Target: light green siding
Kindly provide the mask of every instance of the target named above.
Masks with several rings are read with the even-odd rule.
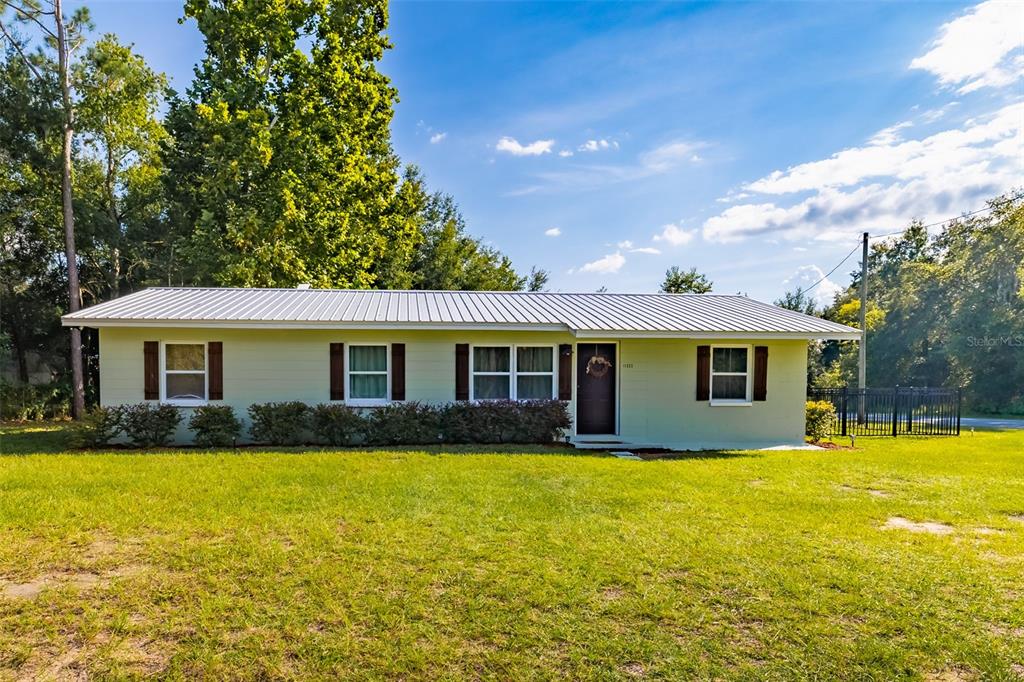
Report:
[[[806,364],[806,340],[760,341],[611,338],[599,340],[618,343],[617,378],[619,385],[619,433],[599,440],[683,448],[798,444],[803,438]],[[110,405],[143,402],[143,341],[190,342],[221,341],[223,345],[224,401],[243,416],[251,403],[297,399],[312,404],[329,401],[329,343],[406,343],[406,399],[411,401],[444,402],[454,400],[455,344],[495,345],[576,343],[575,337],[567,333],[503,331],[359,331],[125,328],[108,327],[100,330],[101,404]],[[697,345],[721,342],[769,346],[767,401],[744,406],[716,406],[695,399]],[[178,440],[187,441],[188,433],[183,427]]]

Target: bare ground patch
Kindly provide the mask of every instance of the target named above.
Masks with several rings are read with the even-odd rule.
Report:
[[[927,682],[971,682],[977,679],[977,675],[967,668],[959,667],[955,667],[936,672],[924,673],[924,679]]]
[[[31,580],[23,582],[17,582],[0,578],[0,594],[9,599],[15,600],[26,599],[35,599],[45,590],[68,586],[83,590],[106,586],[116,579],[127,577],[143,572],[148,567],[140,564],[130,564],[99,573],[88,571],[57,571],[42,574]]]
[[[644,666],[640,663],[632,662],[622,666],[622,671],[627,675],[631,677],[640,678],[644,677],[646,673]]]
[[[92,679],[88,672],[91,663],[101,662],[118,665],[142,676],[151,676],[165,669],[168,663],[170,647],[168,643],[146,638],[135,637],[117,638],[105,631],[88,640],[83,640],[73,636],[68,639],[64,650],[58,650],[49,645],[35,646],[27,660],[16,669],[17,680],[35,680],[84,681]]]
[[[881,489],[867,487],[865,488],[852,486],[845,484],[838,485],[840,491],[849,493],[858,492],[865,492],[875,497],[882,498],[886,498],[891,497],[891,492]]]
[[[936,534],[937,535],[945,535],[953,532],[953,527],[947,524],[943,523],[927,521],[923,522],[915,522],[903,517],[890,517],[880,528],[884,530],[894,530],[892,529],[906,530],[912,532]]]
[[[602,589],[601,595],[605,600],[610,601],[618,600],[620,598],[624,595],[624,591],[621,587],[615,586],[609,586]]]

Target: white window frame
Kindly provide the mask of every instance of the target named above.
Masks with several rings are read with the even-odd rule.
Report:
[[[548,399],[557,399],[557,380],[558,364],[557,345],[551,344],[528,344],[518,344],[513,347],[513,356],[512,360],[513,378],[512,382],[513,394],[515,400],[520,400],[518,396],[518,382],[517,380],[519,376],[550,376],[551,380],[551,394]],[[551,354],[552,368],[550,372],[520,372],[518,369],[518,348],[547,348]]]
[[[497,399],[482,398],[478,399],[475,395],[475,376],[507,376],[509,384],[509,400],[519,401],[517,376],[551,376],[551,394],[550,399],[556,399],[558,387],[558,367],[557,344],[533,343],[514,344],[488,343],[486,344],[474,344],[470,346],[470,370],[469,383],[471,401],[488,401]],[[550,350],[552,358],[552,372],[518,372],[517,352],[519,348],[546,348]],[[509,352],[509,372],[489,372],[483,371],[477,372],[475,368],[475,351],[476,347],[485,348],[507,348]]]
[[[716,406],[752,406],[752,364],[753,346],[746,344],[713,344],[711,348],[709,363],[709,394],[710,404]],[[743,348],[747,350],[746,372],[715,372],[714,367],[714,351],[719,348]],[[714,397],[714,376],[744,376],[746,389],[745,398],[741,399],[723,399]]]
[[[390,343],[346,343],[344,360],[345,404],[356,407],[370,407],[388,405],[391,401],[391,376],[392,368]],[[351,350],[356,347],[385,347],[386,371],[351,371]],[[386,375],[386,390],[384,398],[352,398],[351,374],[359,375]]]
[[[208,404],[209,398],[209,355],[207,342],[191,340],[170,340],[160,342],[159,364],[160,378],[160,402],[165,404],[183,407],[196,407]],[[206,399],[168,399],[167,394],[167,375],[172,374],[199,374],[199,371],[191,370],[168,370],[166,366],[166,350],[168,345],[202,345],[204,352],[204,368],[202,372],[204,376],[204,392]]]

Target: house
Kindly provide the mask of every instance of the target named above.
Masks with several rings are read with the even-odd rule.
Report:
[[[151,288],[63,316],[63,325],[98,328],[100,352],[100,402],[107,406],[157,400],[186,408],[210,403],[231,405],[243,416],[251,403],[296,400],[311,404],[334,402],[371,409],[395,401],[445,402],[467,400],[554,398],[567,401],[575,424],[567,436],[579,447],[656,446],[678,449],[771,446],[803,443],[807,346],[811,339],[859,339],[859,330],[735,295],[708,295],[209,288]]]

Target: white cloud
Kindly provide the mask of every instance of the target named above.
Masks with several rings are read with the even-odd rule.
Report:
[[[592,190],[612,184],[638,181],[669,172],[690,160],[686,152],[706,145],[702,143],[672,143],[651,150],[639,156],[636,162],[618,165],[608,163],[598,164],[575,165],[569,170],[545,171],[537,173],[535,177],[544,183],[514,190],[508,195],[515,196],[543,191],[550,192],[560,190]]]
[[[951,101],[943,106],[925,111],[920,116],[921,120],[926,124],[934,123],[945,116],[951,110],[955,107],[959,106],[959,101]]]
[[[570,150],[561,150],[557,153],[559,157],[572,157],[574,153]]]
[[[606,274],[612,274],[618,272],[626,262],[626,258],[619,252],[607,255],[597,260],[585,264],[579,268],[579,272],[588,272]]]
[[[520,143],[515,139],[510,137],[503,137],[496,143],[496,150],[509,153],[515,156],[535,156],[550,153],[555,140],[538,140],[528,144],[524,145]]]
[[[813,161],[772,173],[742,188],[754,194],[771,195],[771,199],[731,206],[703,224],[705,240],[728,242],[759,234],[776,233],[789,239],[834,239],[865,230],[887,232],[903,228],[912,217],[932,222],[978,207],[984,200],[1018,185],[1024,168],[1024,102],[1006,106],[989,116],[968,120],[962,127],[939,132],[922,139],[873,144],[844,150],[824,160]],[[799,193],[810,193],[795,204],[784,205],[778,197]]]
[[[664,241],[673,246],[680,246],[688,244],[695,236],[697,230],[684,230],[675,224],[665,224],[661,232],[653,236],[654,241]]]
[[[609,141],[605,139],[595,140],[592,139],[585,142],[578,147],[576,151],[587,152],[595,152],[610,149],[619,149],[619,143],[615,141]]]
[[[553,227],[548,229],[544,232],[545,236],[550,237],[557,237],[561,235],[562,231],[557,227]]]
[[[762,194],[784,194],[828,187],[850,186],[871,178],[890,177],[907,180],[959,169],[971,164],[1019,158],[1022,130],[1024,126],[1024,103],[1011,104],[983,119],[971,119],[962,128],[943,131],[920,140],[912,140],[886,145],[872,145],[847,149],[833,155],[828,159],[801,164],[783,171],[777,171],[748,185],[743,189]]]
[[[437,144],[443,141],[447,136],[447,132],[438,132],[440,133],[433,134],[430,138],[430,144]]]
[[[959,93],[968,93],[984,87],[1003,87],[1024,76],[1024,41],[1021,36],[1024,23],[1024,4],[1014,0],[989,0],[970,9],[959,17],[943,25],[938,38],[932,43],[930,51],[910,62],[910,69],[922,69],[934,74],[942,85],[959,87]]]
[[[871,145],[891,145],[902,140],[901,130],[907,128],[912,127],[913,123],[909,121],[904,121],[883,129],[871,137],[868,142]]]
[[[661,251],[652,247],[638,247],[630,240],[624,240],[617,243],[617,247],[620,251],[624,250],[630,253],[635,253],[653,255],[657,255],[661,253]]]
[[[660,172],[666,171],[678,165],[684,160],[699,161],[700,157],[695,154],[696,150],[703,146],[699,143],[683,142],[672,142],[653,149],[641,155],[641,164],[646,168]]]
[[[812,296],[819,307],[829,305],[834,301],[836,294],[842,291],[843,287],[824,277],[824,271],[816,265],[805,265],[798,268],[794,273],[782,283],[788,292],[798,288],[805,290],[820,280],[823,280],[808,294]]]

